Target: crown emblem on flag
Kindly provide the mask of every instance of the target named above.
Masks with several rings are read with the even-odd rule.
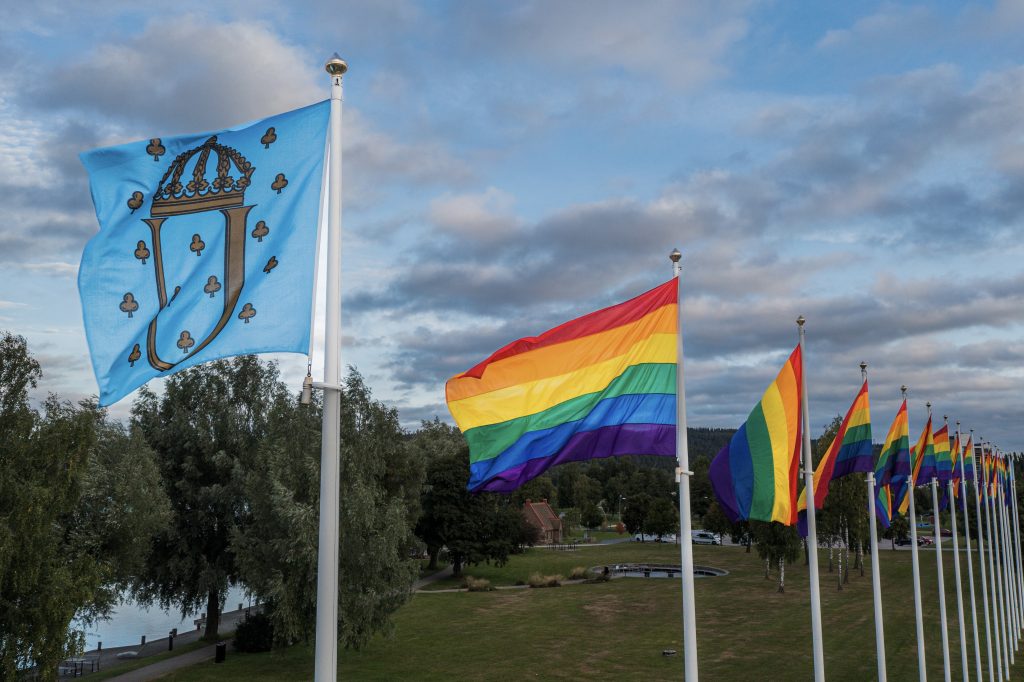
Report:
[[[249,186],[255,167],[235,149],[219,144],[215,134],[199,146],[179,154],[170,165],[160,181],[154,194],[151,213],[153,217],[169,216],[243,206],[245,188]],[[207,168],[211,160],[211,152],[216,157],[216,177],[207,181]],[[182,185],[182,177],[189,177],[185,172],[191,168],[191,180]],[[232,165],[239,176],[232,176]]]

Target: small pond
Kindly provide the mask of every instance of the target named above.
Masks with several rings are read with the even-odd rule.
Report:
[[[590,567],[590,571],[595,574],[602,574],[606,570],[613,577],[675,578],[680,577],[681,567],[677,565],[630,563],[628,564],[614,564]],[[714,567],[704,566],[694,566],[694,577],[718,577],[728,575],[728,571]]]

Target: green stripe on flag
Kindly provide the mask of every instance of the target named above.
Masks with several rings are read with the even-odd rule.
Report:
[[[754,476],[754,480],[749,518],[767,521],[771,521],[775,495],[774,459],[770,436],[760,401],[751,413],[746,423],[746,430]]]
[[[610,382],[606,388],[600,391],[576,397],[540,412],[499,423],[481,426],[466,431],[464,435],[470,448],[470,462],[475,463],[497,457],[526,433],[542,430],[585,418],[601,400],[627,395],[652,394],[674,394],[676,387],[676,365],[664,363],[645,363],[628,367],[623,373]]]

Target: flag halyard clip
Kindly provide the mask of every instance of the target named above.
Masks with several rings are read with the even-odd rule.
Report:
[[[675,479],[676,483],[681,482],[683,475],[690,477],[694,475],[694,471],[684,470],[680,467],[675,468]]]
[[[341,392],[345,390],[341,385],[322,382],[312,382],[312,386],[319,389],[326,390],[331,390]]]

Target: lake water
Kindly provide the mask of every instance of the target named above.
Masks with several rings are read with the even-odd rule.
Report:
[[[181,612],[177,610],[165,611],[156,606],[145,606],[129,603],[116,608],[109,619],[96,623],[86,631],[86,650],[94,650],[100,641],[105,649],[113,647],[136,645],[140,643],[142,634],[146,635],[148,641],[166,637],[171,629],[177,628],[180,633],[195,629],[194,621],[204,611],[205,607],[182,618]],[[242,587],[229,588],[223,611],[228,612],[236,610],[239,604],[249,605],[249,600],[246,596]]]

